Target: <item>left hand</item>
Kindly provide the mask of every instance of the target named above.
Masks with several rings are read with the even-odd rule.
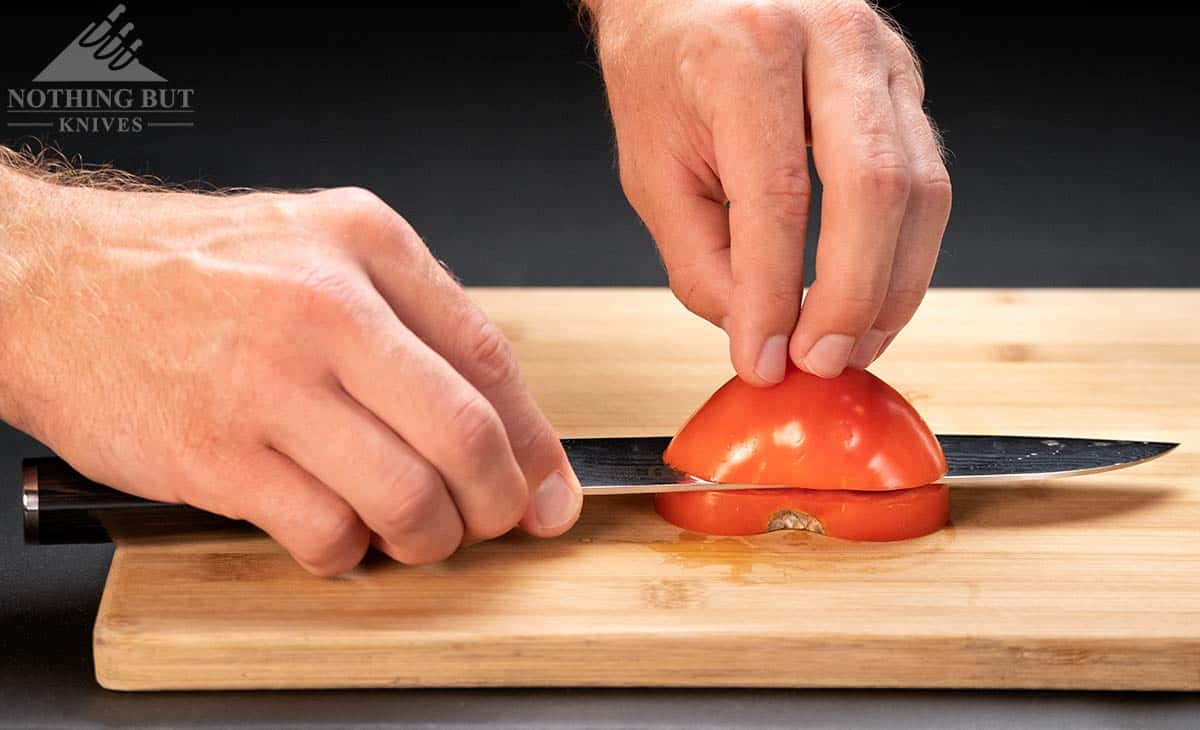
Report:
[[[834,377],[846,367],[867,367],[911,318],[928,287],[949,213],[952,194],[937,135],[923,112],[923,83],[910,49],[893,27],[861,0],[592,0],[599,50],[616,131],[622,187],[658,244],[674,292],[689,309],[723,328],[730,337],[731,359],[739,375],[754,386],[781,381],[788,357],[815,375]],[[803,303],[803,253],[811,192],[806,146],[811,143],[815,167],[824,187],[815,281]]]

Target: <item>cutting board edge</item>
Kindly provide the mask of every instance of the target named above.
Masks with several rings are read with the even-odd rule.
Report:
[[[275,644],[269,651],[246,644],[171,640],[178,637],[117,628],[102,609],[93,632],[96,679],[106,689],[129,691],[168,690],[507,687],[809,687],[1200,691],[1200,659],[1186,661],[1186,657],[1200,657],[1200,637],[1060,639],[933,637],[920,657],[912,657],[911,637],[872,637],[866,642],[833,633],[824,637],[716,636],[698,633],[667,634],[650,641],[644,632],[596,634],[594,656],[581,664],[577,652],[581,644],[579,636],[545,637],[534,650],[517,636],[460,644],[461,664],[447,664],[444,638],[436,636],[425,642],[383,642],[368,633],[331,651],[329,645],[299,640]],[[413,667],[440,667],[437,674],[414,672]]]

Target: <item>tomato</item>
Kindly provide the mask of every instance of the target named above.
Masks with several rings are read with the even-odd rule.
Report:
[[[753,388],[736,377],[725,384],[689,419],[664,452],[664,461],[678,471],[711,482],[785,485],[795,488],[665,493],[655,495],[655,509],[664,519],[684,529],[718,535],[749,535],[780,529],[802,529],[851,540],[886,541],[918,537],[939,530],[949,518],[949,490],[937,482],[946,472],[946,461],[935,435],[903,396],[871,374],[861,370],[847,370],[838,378],[822,379],[790,366],[783,382],[770,388]]]
[[[713,535],[752,535],[779,529],[803,529],[837,538],[866,541],[891,541],[919,537],[935,532],[945,525],[949,516],[949,490],[943,483],[907,489],[871,492],[842,490],[764,489],[662,493],[655,496],[655,509],[664,519],[682,529]]]
[[[809,490],[896,490],[934,483],[945,474],[947,466],[938,441],[925,422],[903,396],[875,376],[863,370],[849,369],[832,380],[818,377],[791,366],[780,384],[767,388],[752,387],[737,377],[726,383],[689,419],[664,452],[664,461],[678,471],[706,480],[731,483],[788,485]]]

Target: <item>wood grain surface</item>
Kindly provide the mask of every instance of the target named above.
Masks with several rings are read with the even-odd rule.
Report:
[[[648,497],[590,497],[578,528],[558,540],[538,540],[518,533],[464,550],[444,564],[412,569],[374,556],[350,576],[325,580],[309,577],[269,540],[250,532],[124,542],[117,549],[94,632],[96,669],[100,684],[117,689],[596,685],[942,687],[1200,689],[1200,291],[934,290],[914,322],[873,370],[909,397],[936,431],[1170,440],[1184,445],[1159,461],[1109,474],[1058,481],[955,489],[951,526],[927,538],[892,544],[850,543],[804,533],[777,533],[751,538],[716,538],[683,532],[657,519]],[[670,434],[730,373],[723,334],[688,314],[663,290],[489,289],[472,292],[512,340],[531,388],[562,436]]]

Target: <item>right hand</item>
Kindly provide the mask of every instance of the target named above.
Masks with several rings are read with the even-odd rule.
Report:
[[[228,197],[65,188],[24,177],[13,185],[26,212],[19,221],[0,221],[0,251],[15,263],[15,286],[0,286],[0,416],[43,441],[90,479],[146,498],[187,504],[261,526],[312,573],[332,576],[355,567],[371,542],[397,561],[416,564],[443,560],[463,544],[503,535],[518,523],[534,536],[558,536],[577,521],[582,493],[554,431],[526,389],[506,340],[437,261],[406,221],[366,190],[340,189],[308,194],[253,194]]]
[[[913,316],[930,283],[951,207],[951,186],[937,136],[923,110],[924,86],[913,54],[897,30],[866,0],[587,0],[596,20],[597,42],[617,140],[622,187],[657,242],[673,289],[688,309],[727,330],[732,364],[745,382],[763,387],[783,380],[788,360],[821,377],[836,377],[847,367],[866,368]],[[812,190],[808,146],[823,188],[815,280],[805,296],[802,269]]]

